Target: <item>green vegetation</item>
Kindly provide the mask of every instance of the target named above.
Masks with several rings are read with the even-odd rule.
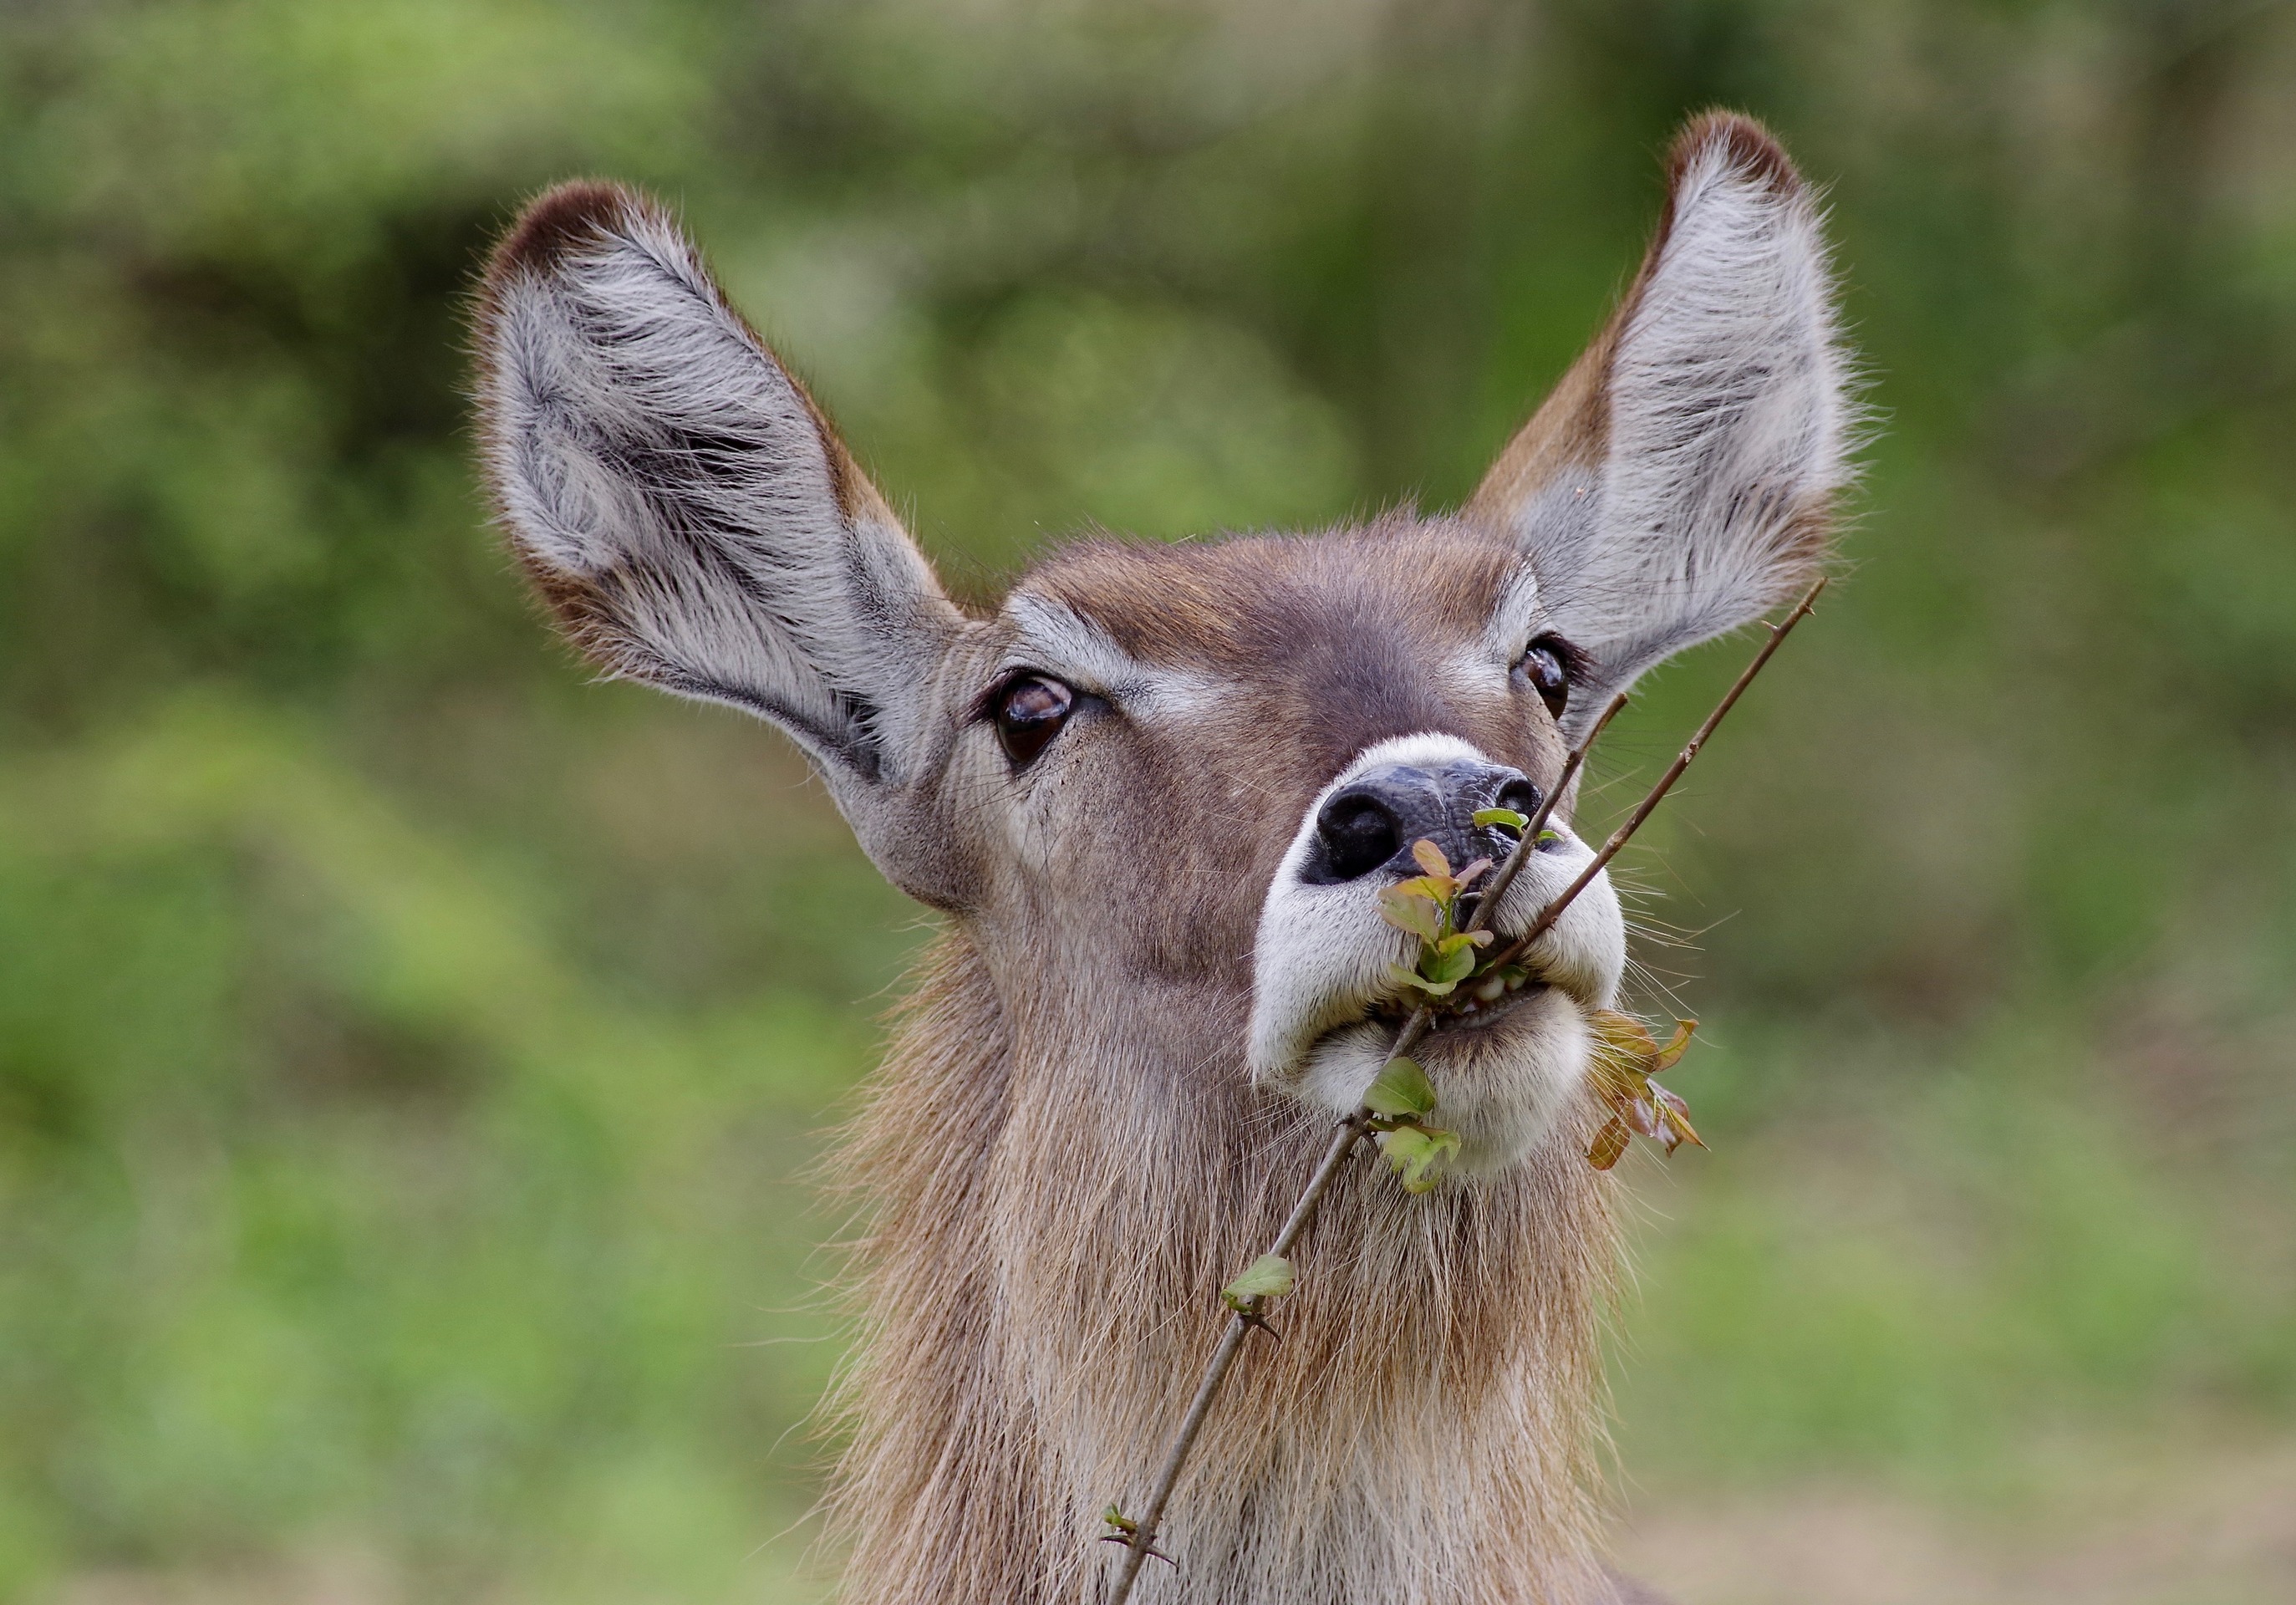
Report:
[[[0,21],[0,1598],[36,1598],[94,1569],[225,1570],[294,1553],[367,1553],[420,1600],[812,1599],[799,1528],[821,1452],[800,1424],[837,1357],[802,1168],[857,1074],[917,924],[768,731],[586,678],[548,641],[487,535],[466,462],[461,311],[475,262],[519,198],[556,177],[607,171],[669,195],[950,571],[982,591],[1046,538],[1092,521],[1159,536],[1456,499],[1595,325],[1653,218],[1656,151],[1684,111],[1718,100],[1768,116],[1833,201],[1880,429],[1848,577],[1623,862],[1646,921],[1702,931],[1694,954],[1644,944],[1644,1012],[1707,1021],[1678,1076],[1713,1151],[1626,1166],[1654,1205],[1619,1386],[1626,1458],[1644,1486],[1699,1488],[1851,1472],[1966,1499],[2034,1476],[2033,1443],[2116,1443],[2192,1420],[2295,1428],[2296,539],[2296,21],[2285,7],[1824,0],[1075,4],[90,0],[12,6]],[[1596,808],[1631,800],[1744,656],[1734,643],[1659,677],[1596,759]]]

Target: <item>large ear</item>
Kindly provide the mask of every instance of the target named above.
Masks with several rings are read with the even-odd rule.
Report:
[[[1564,727],[1575,737],[1610,696],[1661,658],[1751,620],[1807,586],[1826,557],[1832,499],[1846,482],[1854,412],[1817,205],[1786,156],[1759,125],[1743,117],[1710,112],[1686,127],[1671,150],[1668,208],[1639,273],[1611,322],[1488,472],[1467,511],[1509,533],[1529,555],[1549,627],[1589,654],[1595,671],[1570,699]]]
[[[857,827],[870,796],[913,778],[929,744],[924,700],[960,619],[924,560],[806,393],[726,301],[690,244],[660,210],[616,186],[573,183],[536,201],[493,255],[480,315],[483,457],[501,520],[520,558],[570,638],[608,672],[756,712],[783,728],[811,754]]]

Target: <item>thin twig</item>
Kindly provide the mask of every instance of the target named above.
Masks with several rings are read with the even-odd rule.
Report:
[[[1511,852],[1480,894],[1464,928],[1471,932],[1485,927],[1535,847],[1539,835],[1575,778],[1585,760],[1612,719],[1628,704],[1628,695],[1623,691],[1612,698],[1591,727],[1584,739],[1569,752],[1558,779],[1532,814]]]
[[[1106,1605],[1124,1605],[1138,1574],[1151,1552],[1167,1506],[1218,1394],[1254,1326],[1267,1329],[1261,1313],[1262,1298],[1254,1296],[1234,1314],[1209,1362],[1158,1476],[1148,1503],[1130,1532],[1109,1536],[1128,1551]],[[1628,699],[1623,692],[1608,705],[1580,743],[1569,753],[1556,784],[1546,796],[1469,919],[1467,929],[1479,929],[1535,849],[1538,832],[1577,774],[1595,741]],[[1275,1256],[1285,1256],[1307,1228],[1346,1159],[1370,1129],[1373,1112],[1365,1106],[1340,1121],[1326,1151],[1267,1252]],[[1434,1022],[1431,1009],[1423,1007],[1410,1015],[1390,1044],[1385,1061],[1405,1056],[1425,1036]]]
[[[1548,904],[1530,926],[1488,962],[1493,968],[1520,958],[1556,923],[1570,905],[1594,880],[1644,822],[1693,761],[1747,687],[1800,620],[1808,615],[1828,580],[1822,576],[1782,622],[1767,625],[1769,638],[1628,819],[1612,835],[1571,884]]]
[[[1169,1500],[1226,1379],[1254,1326],[1267,1329],[1261,1315],[1262,1296],[1243,1299],[1219,1340],[1169,1448],[1145,1509],[1128,1532],[1107,1539],[1123,1543],[1128,1552],[1106,1605],[1124,1605],[1152,1549]],[[1770,627],[1771,638],[1736,680],[1659,783],[1578,879],[1545,910],[1529,931],[1487,968],[1513,959],[1546,930],[1647,818],[1792,629],[1807,614],[1826,582],[1821,578],[1784,622]],[[1622,692],[1607,707],[1567,758],[1556,785],[1537,810],[1508,858],[1487,887],[1464,928],[1480,929],[1537,845],[1537,836],[1606,727],[1628,701]],[[1284,1257],[1304,1232],[1347,1158],[1370,1129],[1374,1112],[1365,1105],[1340,1121],[1326,1151],[1267,1252]],[[1433,1025],[1433,1010],[1423,1006],[1406,1019],[1391,1043],[1382,1063],[1404,1057],[1425,1036]]]
[[[1252,1328],[1260,1324],[1261,1297],[1253,1296],[1234,1314],[1208,1364],[1180,1428],[1170,1446],[1146,1508],[1124,1540],[1128,1552],[1106,1605],[1123,1605],[1147,1557],[1171,1495],[1218,1393]],[[1366,1106],[1341,1119],[1328,1148],[1267,1252],[1284,1257],[1308,1227],[1345,1160],[1368,1131],[1373,1113]],[[1386,1057],[1390,1060],[1406,1054],[1425,1035],[1432,1022],[1432,1011],[1423,1007],[1414,1012],[1398,1032]]]

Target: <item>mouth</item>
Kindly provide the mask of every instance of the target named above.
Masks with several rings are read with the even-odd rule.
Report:
[[[1438,1123],[1462,1140],[1455,1167],[1461,1178],[1493,1173],[1521,1160],[1558,1128],[1589,1059],[1588,1016],[1613,996],[1625,959],[1624,922],[1607,881],[1598,877],[1526,953],[1437,994],[1412,984],[1424,938],[1390,921],[1377,886],[1367,880],[1332,886],[1280,875],[1264,908],[1256,959],[1250,1065],[1254,1078],[1326,1112],[1351,1114],[1387,1060],[1398,1031],[1421,1002],[1435,1000],[1430,1032],[1413,1050],[1434,1087]],[[1592,853],[1568,835],[1561,850],[1528,860],[1490,926],[1503,943],[1527,930]]]
[[[1551,991],[1554,984],[1535,975],[1504,978],[1495,974],[1460,993],[1448,1008],[1433,1014],[1429,1028],[1430,1034],[1488,1030],[1524,1006]],[[1371,1022],[1400,1029],[1414,1011],[1398,996],[1374,1002],[1362,1017]]]
[[[1452,1167],[1462,1178],[1495,1173],[1523,1158],[1555,1127],[1586,1065],[1588,1004],[1576,985],[1519,973],[1515,985],[1497,984],[1492,996],[1465,995],[1448,999],[1411,1054],[1423,1067],[1436,1093],[1435,1122],[1462,1140]],[[1408,994],[1389,992],[1349,1008],[1308,1042],[1288,1088],[1314,1105],[1341,1113],[1357,1108],[1413,1008]]]
[[[1433,1001],[1432,1029],[1414,1050],[1434,1083],[1444,1125],[1463,1138],[1462,1172],[1499,1167],[1525,1153],[1554,1123],[1587,1063],[1588,1013],[1608,1005],[1625,966],[1625,925],[1606,877],[1597,875],[1524,953],[1429,989],[1456,952],[1429,957],[1448,936],[1428,937],[1420,920],[1398,921],[1388,890],[1403,883],[1386,872],[1367,872],[1342,880],[1318,869],[1324,802],[1311,804],[1268,888],[1255,942],[1248,1066],[1252,1080],[1324,1110],[1350,1114],[1387,1059],[1398,1032],[1420,1004]],[[1485,922],[1500,944],[1512,945],[1594,857],[1565,824],[1526,859]],[[1370,750],[1369,757],[1431,768],[1479,756],[1447,737],[1425,737]],[[1474,918],[1473,906],[1463,896],[1436,921],[1449,929]],[[1332,795],[1354,780],[1352,769],[1334,781]]]

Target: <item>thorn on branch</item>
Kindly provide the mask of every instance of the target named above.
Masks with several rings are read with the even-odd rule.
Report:
[[[1257,1306],[1235,1313],[1244,1326],[1260,1330],[1280,1345],[1283,1337]]]
[[[1115,1543],[1128,1549],[1136,1547],[1136,1540],[1123,1534],[1110,1534],[1103,1536],[1099,1541],[1107,1543]],[[1143,1552],[1149,1557],[1162,1560],[1177,1571],[1178,1568],[1177,1560],[1151,1544]]]
[[[1144,1524],[1125,1516],[1117,1506],[1111,1504],[1103,1512],[1103,1520],[1114,1530],[1103,1535],[1099,1542],[1119,1544],[1143,1555],[1161,1560],[1178,1571],[1178,1565],[1175,1559],[1154,1547],[1152,1534],[1144,1532]]]

